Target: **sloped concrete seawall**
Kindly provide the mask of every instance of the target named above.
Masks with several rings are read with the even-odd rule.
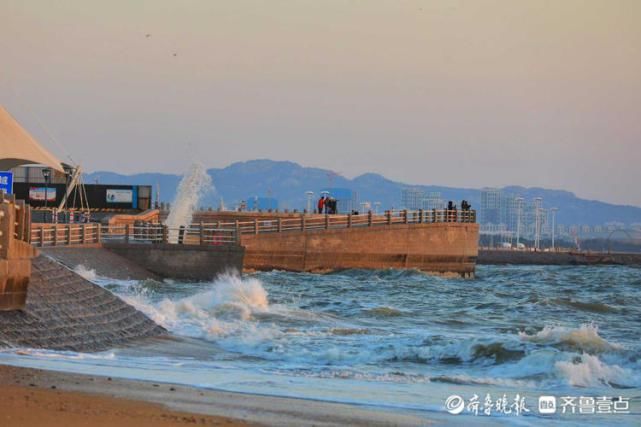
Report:
[[[143,339],[168,335],[167,331],[140,312],[108,291],[84,279],[57,262],[41,254],[32,260],[32,273],[26,305],[23,310],[0,312],[0,346],[40,348],[86,352],[95,352],[128,345]]]

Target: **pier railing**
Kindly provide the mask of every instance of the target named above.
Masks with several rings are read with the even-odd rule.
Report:
[[[275,217],[271,219],[262,219],[226,221],[193,224],[187,227],[171,228],[161,224],[145,223],[134,225],[108,225],[91,223],[87,224],[33,224],[30,233],[30,243],[39,247],[69,245],[84,245],[108,242],[137,243],[143,244],[160,243],[199,245],[227,245],[240,244],[240,235],[288,232],[386,226],[407,224],[464,223],[476,223],[476,212],[472,210],[430,210],[404,211],[389,211],[379,215],[369,212],[365,214],[331,215],[301,215],[294,217]]]
[[[102,243],[132,243],[139,244],[166,243],[192,245],[231,245],[238,244],[236,229],[230,228],[193,225],[188,227],[172,228],[159,224],[125,225],[106,225],[90,223],[88,224],[34,224],[31,229],[30,240],[31,244],[38,247],[86,245]]]
[[[236,230],[238,235],[296,231],[383,226],[406,224],[462,223],[476,223],[476,210],[427,210],[409,211],[405,210],[399,211],[387,211],[383,214],[375,214],[371,212],[364,214],[330,215],[302,215],[295,217],[276,217],[272,219],[256,218],[252,220],[244,220],[204,223],[204,226],[216,228],[223,227]]]

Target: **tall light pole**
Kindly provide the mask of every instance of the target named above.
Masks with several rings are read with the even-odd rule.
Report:
[[[522,213],[522,204],[524,200],[524,198],[520,197],[518,197],[514,200],[517,204],[517,224],[516,237],[516,241],[517,249],[519,248],[520,240],[521,217]]]
[[[540,217],[542,200],[541,196],[534,199],[535,203],[535,221],[536,219],[535,226],[535,247],[538,251],[540,248],[540,240],[541,228]]]
[[[47,168],[46,168],[42,170],[42,172],[45,182],[45,206],[44,204],[45,209],[47,208],[48,200],[48,186],[50,181],[51,173],[51,169]]]
[[[556,213],[558,210],[558,208],[554,207],[556,208],[551,208],[552,216],[552,238],[551,236],[552,242],[552,250],[555,251],[555,237],[556,217]]]
[[[313,191],[306,191],[305,193],[307,197],[307,213],[310,214],[312,213],[312,201],[314,193]]]

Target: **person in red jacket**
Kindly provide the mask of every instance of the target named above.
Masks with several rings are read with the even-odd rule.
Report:
[[[318,201],[318,213],[321,214],[323,213],[324,209],[325,200],[323,196],[322,195]]]

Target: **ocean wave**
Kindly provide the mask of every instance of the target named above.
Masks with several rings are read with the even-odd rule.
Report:
[[[591,354],[622,350],[622,346],[618,344],[609,342],[600,336],[598,332],[598,326],[591,324],[584,324],[577,328],[571,328],[560,326],[546,326],[540,331],[533,335],[529,335],[524,332],[519,332],[519,337],[523,341],[539,344],[559,346],[565,348],[579,351],[583,351]]]
[[[149,296],[144,292],[122,295],[124,300],[147,315],[153,320],[169,330],[177,334],[208,339],[213,339],[238,334],[253,341],[271,338],[274,334],[274,329],[269,327],[259,328],[254,322],[249,322],[254,314],[268,311],[269,307],[268,296],[260,281],[254,278],[242,278],[236,275],[222,275],[204,290],[191,296],[174,300],[166,297],[158,302],[150,301]]]
[[[570,299],[562,298],[556,298],[548,300],[548,302],[556,305],[560,305],[574,308],[583,311],[597,313],[614,313],[620,311],[616,308],[611,306],[604,303],[598,302],[587,302]]]
[[[404,313],[400,310],[391,307],[383,306],[379,306],[381,307],[376,307],[369,309],[364,310],[363,313],[369,315],[376,317],[395,317],[402,316]]]
[[[453,365],[478,362],[482,365],[501,364],[522,359],[526,355],[526,351],[522,344],[513,340],[504,342],[500,341],[482,342],[474,340],[449,341],[443,342],[439,336],[425,341],[422,346],[400,347],[395,348],[394,353],[388,361],[428,364],[437,363]]]
[[[555,367],[559,374],[565,378],[570,385],[581,387],[600,386],[604,385],[616,387],[630,387],[639,385],[639,377],[629,370],[617,365],[608,365],[602,361],[596,356],[588,354],[583,354],[569,361],[560,361],[556,362]]]
[[[329,330],[331,334],[340,336],[359,335],[366,335],[370,333],[371,332],[367,329],[359,328],[333,328]]]

